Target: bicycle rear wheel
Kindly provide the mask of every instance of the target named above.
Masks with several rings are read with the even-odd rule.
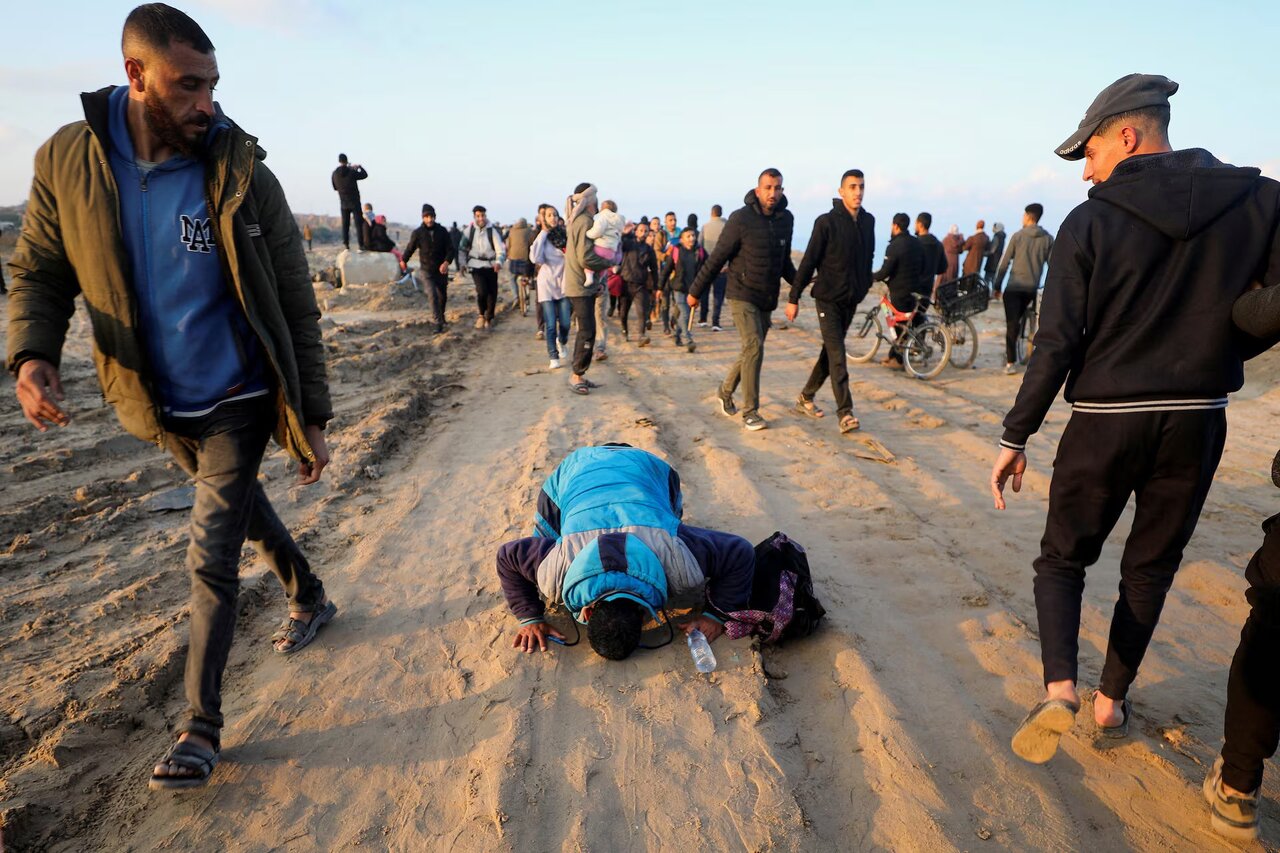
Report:
[[[871,361],[878,351],[883,337],[883,329],[876,309],[872,309],[864,315],[860,324],[855,323],[851,328],[846,340],[846,350],[849,359],[856,363],[865,363]]]
[[[1037,314],[1029,312],[1023,318],[1018,339],[1016,344],[1018,363],[1023,366],[1028,362],[1034,349],[1034,339],[1037,328]]]
[[[968,369],[974,364],[978,350],[978,337],[976,328],[970,319],[966,318],[955,322],[947,324],[946,328],[952,339],[952,348],[950,356],[950,363],[960,369]]]
[[[904,366],[908,373],[920,379],[931,379],[939,375],[948,363],[952,348],[952,341],[949,334],[941,324],[931,320],[915,328],[909,330],[903,343]]]

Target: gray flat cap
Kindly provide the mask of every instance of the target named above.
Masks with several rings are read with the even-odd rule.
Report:
[[[1148,107],[1168,106],[1168,98],[1178,91],[1178,84],[1161,75],[1147,75],[1134,73],[1121,78],[1102,90],[1090,106],[1075,132],[1056,149],[1056,154],[1066,160],[1081,160],[1084,156],[1084,149],[1088,140],[1105,120],[1112,116]]]

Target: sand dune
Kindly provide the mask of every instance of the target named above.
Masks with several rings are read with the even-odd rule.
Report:
[[[828,390],[818,396],[829,417],[814,423],[786,412],[819,346],[810,302],[796,327],[770,333],[763,379],[767,431],[749,434],[714,408],[712,390],[738,347],[734,333],[700,333],[695,355],[659,336],[643,351],[611,339],[611,359],[591,372],[605,387],[587,399],[568,393],[565,370],[550,372],[530,319],[504,312],[491,335],[471,330],[468,315],[433,339],[420,303],[369,287],[321,292],[337,408],[333,465],[322,486],[299,490],[279,453],[264,466],[268,490],[322,573],[341,614],[312,649],[289,660],[271,654],[266,640],[282,611],[275,583],[246,551],[242,619],[227,679],[224,761],[209,789],[178,797],[147,792],[145,778],[180,713],[185,631],[184,512],[152,512],[148,501],[183,483],[164,455],[123,435],[97,394],[80,314],[64,370],[77,421],[54,436],[38,436],[20,421],[8,378],[0,389],[0,612],[0,816],[13,849],[436,850],[1228,850],[1211,832],[1197,786],[1219,743],[1227,666],[1244,616],[1242,569],[1278,499],[1267,478],[1280,405],[1271,357],[1231,407],[1227,455],[1135,691],[1135,737],[1113,746],[1094,742],[1086,712],[1053,764],[1032,768],[1010,754],[1007,737],[1040,690],[1030,564],[1042,529],[1053,450],[1069,412],[1060,402],[1030,448],[1032,471],[1006,514],[993,512],[985,485],[1001,420],[1019,380],[998,373],[1003,318],[986,314],[978,368],[923,383],[872,365],[851,368],[862,432],[840,437]],[[747,641],[716,643],[720,669],[708,678],[695,672],[683,642],[612,664],[579,647],[526,658],[509,648],[513,631],[492,566],[497,545],[528,530],[540,481],[571,448],[611,440],[626,441],[664,456],[681,471],[690,522],[733,530],[756,541],[781,528],[806,545],[829,620],[814,638],[761,653]],[[1082,639],[1084,685],[1099,672],[1128,514],[1089,579]],[[468,308],[469,286],[452,290],[453,317]],[[1272,802],[1265,804],[1263,834],[1279,835]]]

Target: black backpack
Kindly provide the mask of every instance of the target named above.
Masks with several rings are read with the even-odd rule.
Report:
[[[767,639],[778,632],[777,641],[807,636],[813,632],[826,612],[814,593],[810,569],[804,548],[781,532],[776,532],[755,547],[755,569],[748,611],[737,614],[729,614],[732,622],[738,623],[736,635],[755,634]],[[784,572],[790,575],[789,584],[793,589],[793,612],[780,631],[769,616],[777,607],[782,589]]]

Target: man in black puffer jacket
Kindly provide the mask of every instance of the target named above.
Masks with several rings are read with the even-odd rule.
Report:
[[[777,307],[781,278],[792,283],[796,271],[790,256],[794,218],[788,210],[780,171],[770,168],[760,174],[756,188],[746,194],[744,206],[731,215],[715,248],[690,287],[687,299],[689,305],[694,308],[727,262],[729,266],[727,296],[743,349],[717,392],[722,413],[732,417],[738,410],[731,397],[741,382],[744,391],[743,424],[746,429],[754,431],[767,428],[767,423],[759,414],[759,383],[765,337],[770,326],[770,314]]]
[[[836,403],[841,433],[858,429],[849,388],[845,339],[856,308],[870,289],[872,262],[875,245],[875,217],[861,207],[865,182],[862,171],[854,169],[845,172],[840,183],[840,198],[833,200],[833,209],[817,218],[805,253],[792,285],[786,310],[788,322],[797,317],[799,299],[816,269],[820,274],[813,290],[823,346],[808,381],[800,393],[794,409],[801,414],[816,418],[824,415],[812,400],[829,375]]]

